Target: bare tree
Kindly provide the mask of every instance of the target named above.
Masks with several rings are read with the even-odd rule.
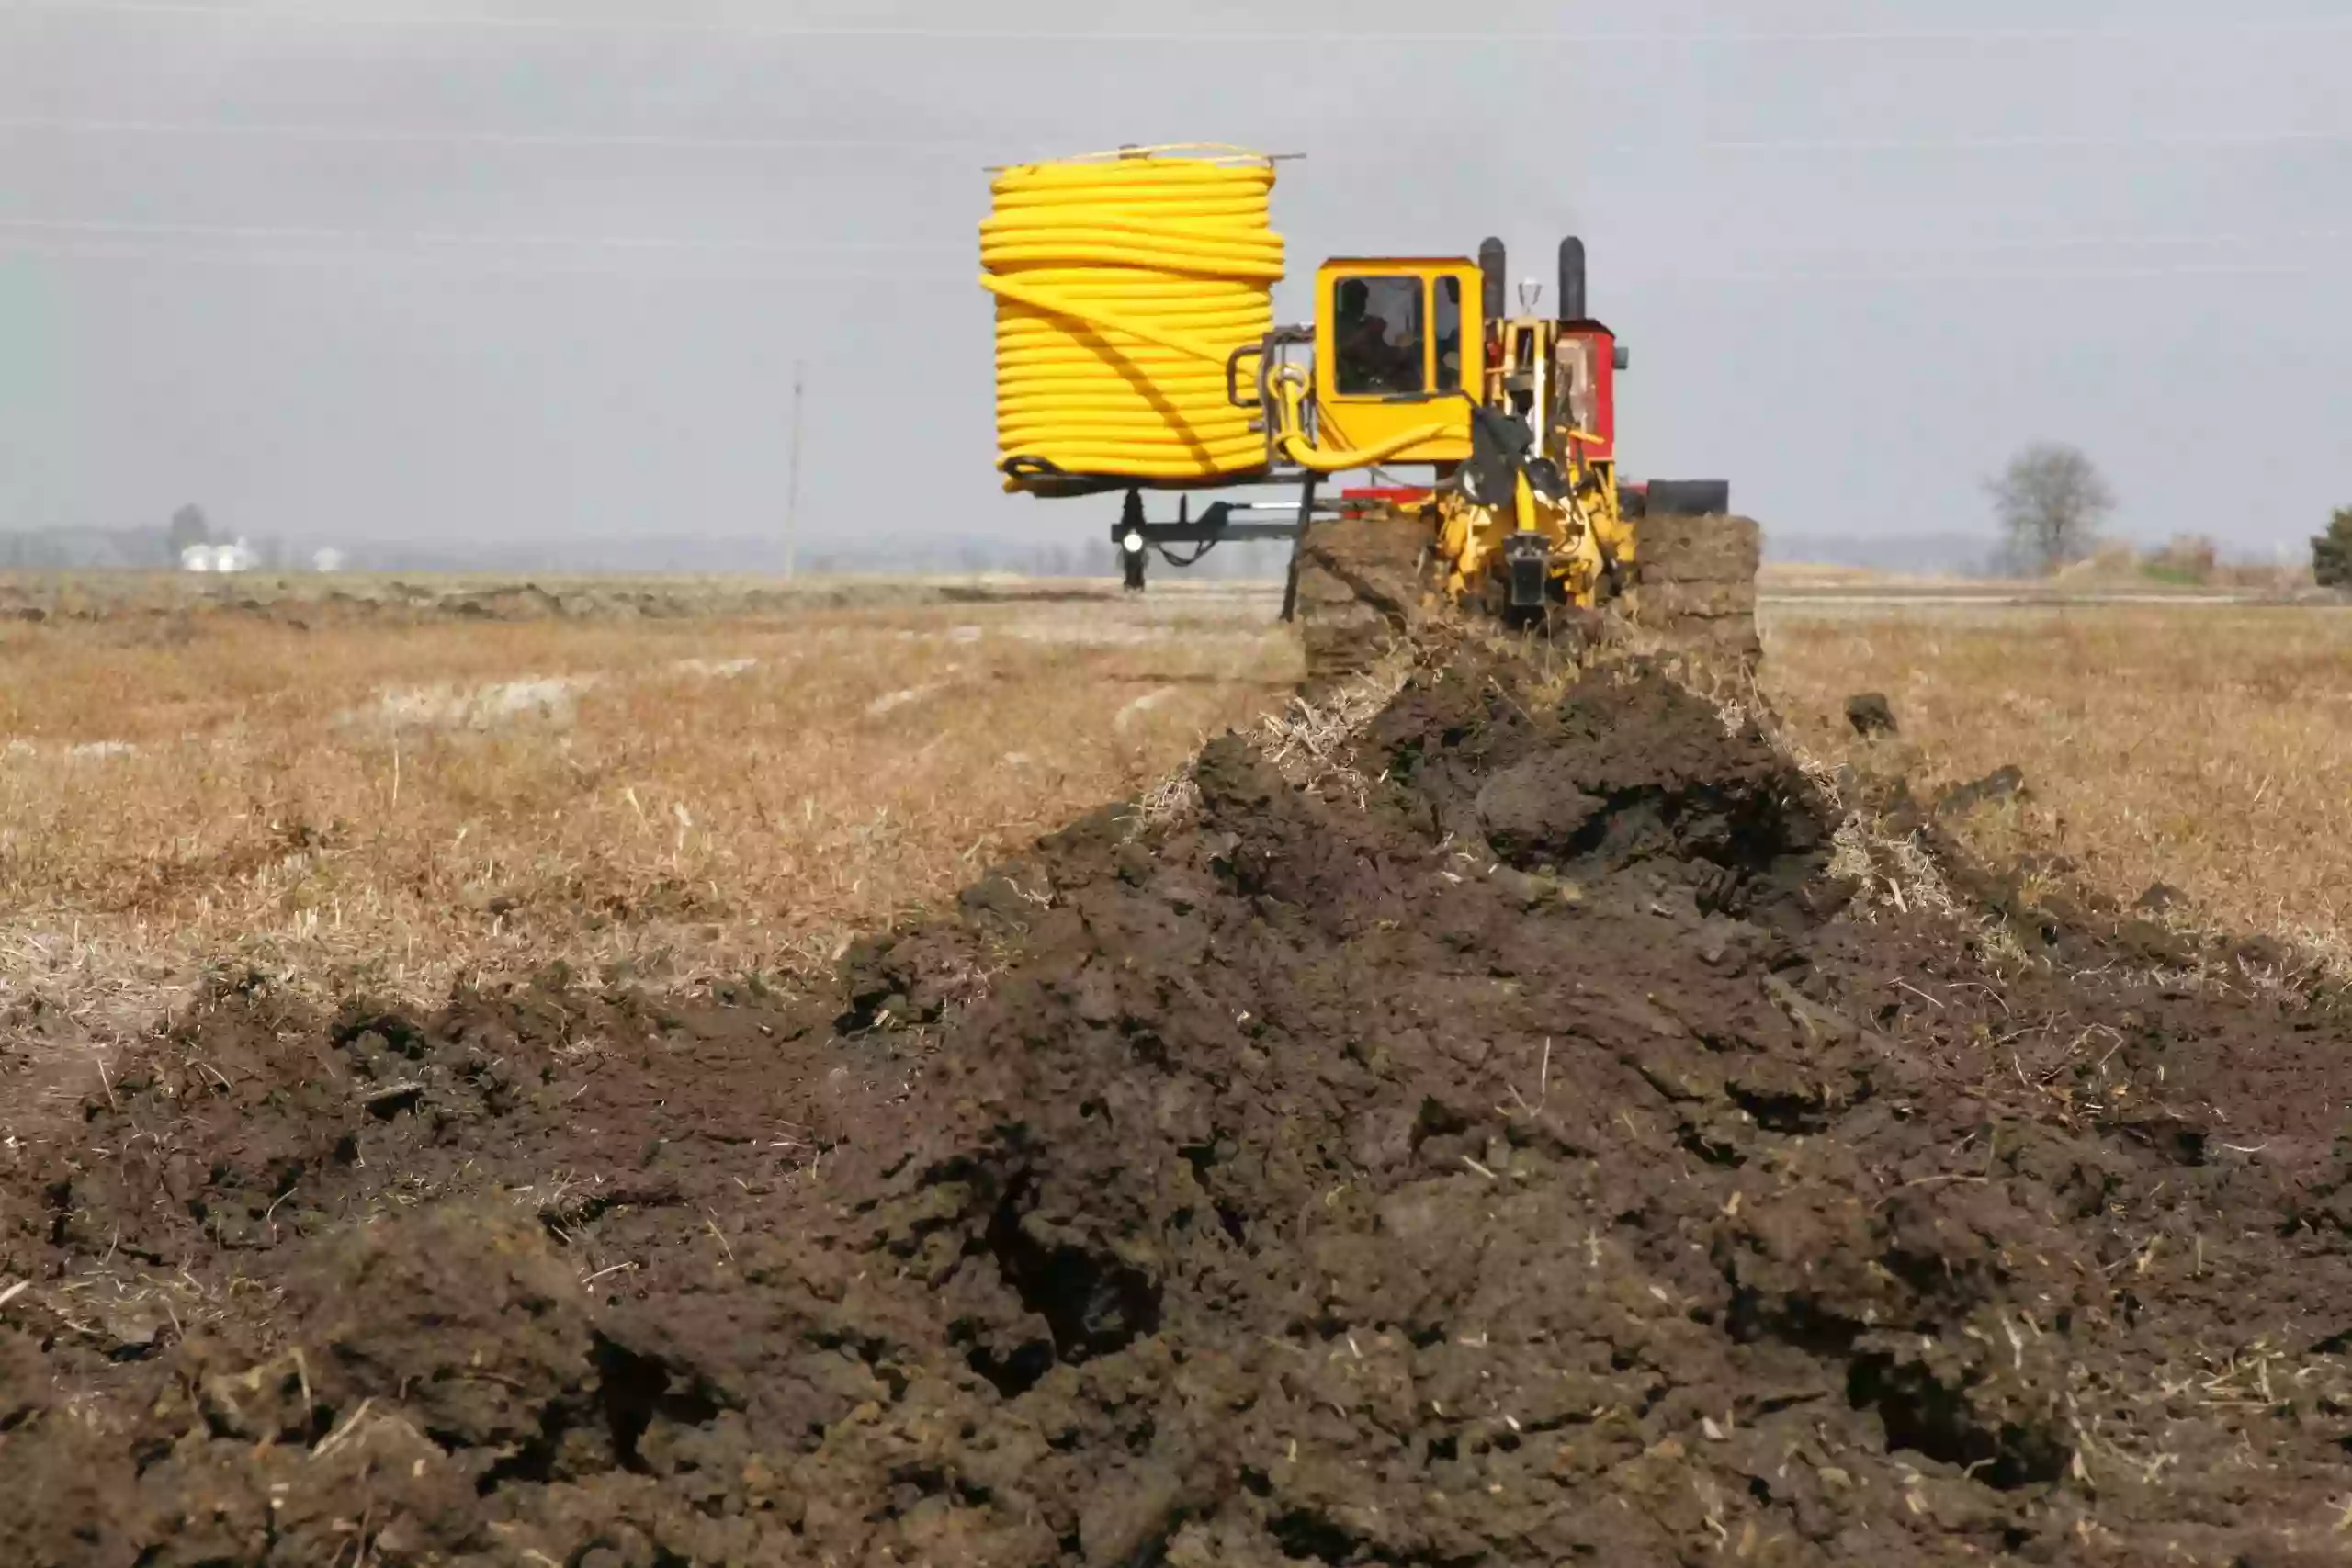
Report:
[[[2014,558],[2026,569],[2044,575],[2088,556],[2097,543],[2098,525],[2117,503],[2112,492],[2092,461],[2078,448],[2060,443],[2037,443],[2017,455],[2000,475],[1986,482]]]

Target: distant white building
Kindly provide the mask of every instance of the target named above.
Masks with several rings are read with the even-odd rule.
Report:
[[[243,572],[254,570],[257,558],[245,540],[241,537],[230,544],[194,544],[182,550],[181,566],[184,570],[198,572]]]
[[[320,573],[334,573],[344,570],[346,558],[344,552],[334,548],[320,548],[313,554],[311,561],[313,570]]]

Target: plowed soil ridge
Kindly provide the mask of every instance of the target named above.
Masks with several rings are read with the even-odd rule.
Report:
[[[688,1006],[547,985],[461,998],[441,1016],[279,1017],[266,990],[230,994],[90,1100],[72,1134],[1,1153],[0,1298],[0,1561],[14,1564],[992,1564],[1347,1565],[2338,1562],[2352,1537],[2346,1020],[2149,978],[2083,938],[2072,964],[1996,967],[1970,924],[1884,908],[1831,874],[1836,814],[1763,736],[1654,674],[1602,671],[1559,693],[1468,660],[1411,684],[1361,739],[1348,789],[1299,789],[1238,738],[1203,754],[1197,814],[1154,829],[1106,811],[978,883],[953,918],[861,945],[823,1008],[745,992]]]

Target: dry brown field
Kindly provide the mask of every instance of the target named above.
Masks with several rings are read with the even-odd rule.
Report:
[[[850,934],[950,896],[998,852],[1164,775],[1210,735],[1280,709],[1300,670],[1268,590],[1186,584],[1133,602],[1105,585],[555,585],[362,583],[335,590],[152,580],[0,582],[0,1027],[62,1063],[145,1033],[206,979],[263,980],[318,1000],[357,993],[429,1006],[465,980],[548,968],[673,987],[755,974],[786,986],[825,967]],[[1768,607],[1766,692],[1815,756],[1907,773],[1923,794],[2014,763],[2028,776],[2028,796],[1957,820],[1962,837],[1992,855],[2063,853],[2079,882],[2126,903],[2159,881],[2186,895],[2179,919],[2290,937],[2352,969],[2352,614],[2304,608],[1906,606],[1777,600]],[[1841,718],[1846,695],[1884,691],[1905,725],[1899,742],[1858,742]]]
[[[2128,906],[2160,882],[2185,896],[2176,917],[2209,929],[2281,937],[2301,944],[2342,972],[2352,972],[2352,610],[2311,606],[1906,607],[1781,602],[1768,611],[1766,686],[1800,742],[1825,758],[1908,775],[1921,799],[2009,765],[2024,772],[2027,795],[1957,819],[1960,837],[1990,857],[2057,856],[2073,864],[2054,874]],[[1843,717],[1844,698],[1866,691],[1887,694],[1903,728],[1898,741],[1859,741]]]
[[[1261,595],[1176,591],[1136,605],[1112,591],[1031,597],[1002,589],[906,609],[842,608],[831,590],[778,596],[756,615],[713,591],[709,615],[690,615],[695,590],[670,584],[664,614],[643,615],[603,600],[514,620],[440,614],[427,595],[367,594],[328,615],[311,595],[196,605],[167,579],[139,588],[40,585],[52,614],[0,623],[0,1029],[60,1043],[119,1044],[148,1030],[206,977],[265,981],[317,1000],[356,993],[429,1005],[469,978],[568,967],[668,987],[752,974],[786,981],[826,964],[848,934],[956,892],[998,852],[1165,774],[1210,735],[1277,705],[1300,671]]]
[[[0,1511],[0,1560],[32,1562],[1408,1561],[2330,1561],[2343,1537],[2342,1106],[2352,1094],[2352,1015],[2265,978],[2274,961],[2132,931],[1947,919],[1957,875],[1806,790],[1771,731],[1820,764],[1905,773],[1920,794],[2014,763],[2029,794],[1949,821],[1984,854],[2065,857],[2044,874],[2126,900],[2158,876],[2184,889],[2177,919],[2300,934],[2340,963],[2348,616],[2313,609],[1770,602],[1764,716],[1735,685],[1712,707],[1655,672],[1463,659],[1364,733],[1389,684],[1303,713],[1297,655],[1266,590],[879,587],[366,585],[331,594],[161,583],[30,584],[0,630],[0,1471],[30,1478]],[[845,938],[977,886],[968,916],[860,949],[847,993],[824,976]],[[1156,830],[1021,842],[1141,788]],[[1875,687],[1905,721],[1899,739],[1855,739],[1841,706]],[[1247,724],[1271,740],[1179,766],[1209,734]],[[1826,872],[1859,878],[1849,918],[1820,920]],[[451,989],[560,967],[582,984]],[[328,1021],[341,996],[403,1004]]]

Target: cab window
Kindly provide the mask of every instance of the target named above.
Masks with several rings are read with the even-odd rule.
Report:
[[[1422,298],[1423,281],[1417,277],[1351,276],[1339,279],[1335,290],[1335,385],[1340,395],[1407,396],[1426,393],[1426,342]]]
[[[1462,286],[1460,278],[1448,276],[1436,278],[1434,315],[1437,363],[1437,390],[1447,393],[1460,390],[1463,384]]]

